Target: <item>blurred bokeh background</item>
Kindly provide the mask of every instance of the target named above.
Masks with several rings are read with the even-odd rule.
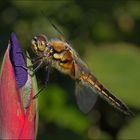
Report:
[[[47,88],[42,92],[38,98],[39,102],[39,121],[37,138],[38,140],[43,139],[54,140],[58,139],[77,140],[108,139],[140,139],[140,1],[136,0],[116,0],[118,1],[110,0],[106,1],[100,0],[87,1],[75,0],[55,0],[37,1],[23,0],[19,1],[15,0],[5,0],[0,2],[0,61],[1,63],[11,32],[16,32],[17,36],[24,51],[28,50],[31,56],[35,57],[31,50],[31,40],[35,35],[44,34],[50,39],[60,37],[59,33],[54,29],[46,17],[50,17],[53,22],[65,35],[65,37],[79,54],[99,80],[115,95],[125,102],[135,113],[134,117],[128,117],[119,112],[99,97],[96,104],[91,112],[86,115],[81,112],[80,111],[77,106],[74,93],[74,81],[67,76],[62,74],[55,70],[52,70]],[[45,69],[41,68],[36,74],[39,88],[41,88],[45,83]]]

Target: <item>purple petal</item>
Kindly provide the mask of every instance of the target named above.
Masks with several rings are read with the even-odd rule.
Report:
[[[23,87],[27,80],[28,75],[26,67],[26,64],[24,58],[23,53],[21,49],[15,33],[13,33],[11,34],[10,43],[10,57],[14,70],[17,84],[19,88]]]

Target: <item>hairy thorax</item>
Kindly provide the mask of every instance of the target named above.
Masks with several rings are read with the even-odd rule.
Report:
[[[75,71],[74,62],[74,58],[73,60],[74,55],[72,51],[71,50],[70,46],[68,44],[61,41],[52,41],[54,42],[50,42],[52,43],[51,46],[53,46],[52,61],[52,66],[59,70],[63,73],[67,74],[73,77],[74,77]]]

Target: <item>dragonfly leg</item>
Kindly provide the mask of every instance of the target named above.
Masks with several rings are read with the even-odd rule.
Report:
[[[40,68],[43,63],[43,61],[39,61],[41,60],[37,61],[34,63],[32,64],[34,65],[27,66],[27,67],[22,65],[18,65],[14,64],[15,67],[20,67],[26,70],[27,70],[28,74],[31,76],[33,76],[38,69]],[[34,68],[32,67],[36,64],[38,63],[38,65]],[[32,74],[28,72],[28,68],[31,72],[32,70]]]
[[[34,75],[36,71],[40,68],[43,63],[44,62],[40,60],[37,62],[39,62],[37,66],[33,69],[33,75]],[[37,64],[37,63],[36,61],[33,65]]]
[[[29,66],[26,68],[30,69],[31,72],[32,70],[32,74],[30,74],[30,76],[34,76],[35,72],[40,68],[43,63],[43,61],[39,60],[38,60],[34,63],[32,63],[34,64]],[[38,64],[35,68],[32,67],[35,65]]]
[[[20,67],[26,70],[28,70],[28,67],[20,65],[18,65],[14,64],[14,67]]]
[[[35,62],[41,59],[42,57],[43,59],[43,56],[32,58],[31,58],[27,55],[25,55],[28,59],[34,62]]]
[[[49,80],[50,70],[50,66],[49,63],[46,67],[46,70],[47,72],[45,84],[46,86],[43,86],[36,95],[34,95],[32,99],[36,99],[40,93],[44,90],[48,84]]]
[[[43,86],[38,92],[38,93],[34,95],[31,99],[31,101],[32,101],[37,98],[40,93],[45,89],[45,86]],[[31,102],[25,107],[25,109],[29,109],[28,108]]]
[[[38,93],[33,96],[32,99],[32,100],[36,99],[41,92],[45,89],[45,86],[43,86],[38,92]]]
[[[48,63],[46,67],[46,71],[47,71],[45,84],[38,92],[38,93],[33,96],[31,100],[32,101],[38,97],[41,92],[45,89],[48,83],[49,79],[50,70],[51,66],[50,68],[50,63]],[[30,103],[29,104],[26,108],[27,109],[29,107]],[[45,87],[45,85],[46,85],[46,86]]]
[[[28,68],[32,66],[26,67],[27,66],[17,65],[16,64],[13,66],[18,67],[20,67],[26,70],[27,70],[27,73],[31,76],[32,76],[34,75],[30,73],[29,74],[28,69],[30,69],[30,72],[31,70],[34,74],[34,72],[31,68]]]
[[[24,55],[25,57],[34,62],[44,57],[45,56],[39,56],[34,58],[30,58],[27,54],[25,54],[22,52],[18,52],[16,53],[20,53]]]
[[[47,85],[49,81],[50,69],[51,68],[49,63],[46,67],[46,71],[47,71],[45,84]]]

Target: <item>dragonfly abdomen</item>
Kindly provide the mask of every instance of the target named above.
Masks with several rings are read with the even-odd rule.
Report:
[[[94,91],[96,90],[97,93],[106,100],[112,105],[119,110],[125,114],[129,115],[130,116],[134,115],[133,114],[127,106],[120,100],[112,94],[110,93],[112,92],[108,92],[110,91],[106,89],[92,74],[87,74],[89,75],[84,75],[83,74],[82,79],[87,82]]]

